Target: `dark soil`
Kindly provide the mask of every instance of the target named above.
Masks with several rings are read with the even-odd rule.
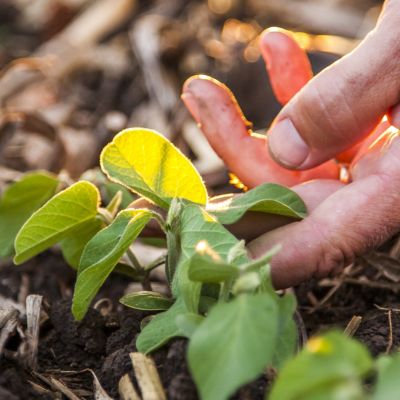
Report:
[[[51,391],[39,393],[30,381],[48,389],[41,377],[58,379],[82,398],[92,398],[92,376],[89,369],[95,373],[104,388],[112,398],[118,399],[118,381],[124,374],[129,373],[132,380],[136,385],[128,353],[135,351],[135,339],[140,330],[140,321],[145,317],[145,313],[123,308],[117,301],[130,281],[122,276],[114,275],[101,290],[98,299],[107,298],[111,300],[111,306],[95,309],[91,309],[81,323],[75,322],[70,312],[71,296],[74,280],[74,272],[64,264],[58,254],[48,252],[21,267],[3,266],[0,270],[0,295],[18,301],[23,287],[27,292],[43,295],[45,308],[48,318],[42,325],[40,334],[37,375],[26,369],[11,356],[18,347],[20,340],[18,333],[7,341],[5,357],[0,360],[0,399],[48,399],[61,398]],[[360,285],[343,284],[324,306],[315,308],[309,303],[310,292],[317,298],[322,298],[329,290],[316,283],[309,283],[297,289],[300,310],[308,335],[334,327],[343,329],[355,314],[364,318],[355,334],[357,338],[367,345],[373,355],[395,350],[400,346],[400,316],[396,310],[400,308],[396,294],[389,290],[374,289]],[[198,398],[185,361],[186,345],[185,340],[177,340],[153,355],[169,400],[188,400]],[[262,399],[267,386],[268,377],[262,377],[257,381],[243,388],[235,395],[234,399]]]

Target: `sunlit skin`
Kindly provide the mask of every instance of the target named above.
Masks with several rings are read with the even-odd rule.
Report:
[[[267,30],[261,35],[260,46],[273,87],[279,100],[285,105],[265,137],[252,134],[231,92],[222,84],[203,76],[194,77],[185,82],[182,99],[210,143],[231,170],[249,187],[272,181],[290,186],[304,198],[310,215],[302,221],[288,224],[283,220],[263,226],[264,231],[270,230],[248,244],[249,251],[256,258],[279,242],[284,248],[272,261],[273,284],[278,288],[293,286],[314,277],[320,278],[339,271],[357,256],[381,244],[400,229],[400,142],[396,130],[387,128],[391,125],[399,127],[400,117],[399,97],[400,89],[400,69],[398,65],[400,18],[400,1],[387,1],[377,26],[355,50],[312,79],[305,56],[291,37],[283,31]],[[351,181],[347,185],[339,180],[338,167],[333,159],[345,151],[339,158],[350,164]],[[243,235],[246,227],[240,226]],[[383,120],[387,114],[389,121]]]

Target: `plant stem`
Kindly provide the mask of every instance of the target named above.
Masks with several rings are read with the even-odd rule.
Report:
[[[141,281],[141,283],[143,290],[149,291],[153,291],[152,290],[151,282],[149,278],[149,274],[147,272]]]
[[[232,279],[230,279],[222,283],[221,289],[220,291],[219,302],[228,302],[231,288],[232,286]]]
[[[129,260],[132,266],[137,272],[142,273],[144,269],[143,268],[137,258],[133,252],[129,247],[126,253]]]
[[[144,268],[146,271],[150,271],[155,268],[165,263],[166,261],[166,255],[162,255],[156,259],[144,267]]]
[[[126,253],[129,260],[132,266],[139,274],[143,276],[140,280],[143,290],[150,291],[152,291],[152,288],[151,283],[149,277],[149,272],[144,269],[137,258],[133,252],[129,247]]]

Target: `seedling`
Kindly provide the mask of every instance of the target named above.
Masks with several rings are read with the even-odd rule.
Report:
[[[82,319],[101,286],[113,271],[119,271],[142,283],[144,291],[129,294],[120,300],[126,306],[149,311],[161,311],[148,322],[137,339],[137,350],[149,354],[177,336],[189,338],[188,363],[203,400],[226,399],[240,387],[256,378],[269,366],[279,368],[285,360],[292,356],[296,347],[296,328],[292,317],[296,303],[292,295],[278,296],[271,286],[269,262],[276,249],[258,260],[248,258],[244,243],[233,236],[224,226],[235,223],[248,211],[281,215],[301,220],[307,213],[302,200],[291,190],[275,184],[265,184],[237,196],[230,195],[219,199],[209,199],[206,188],[200,176],[188,159],[159,133],[145,129],[128,129],[118,134],[103,150],[100,159],[101,168],[108,179],[122,188],[145,199],[154,205],[148,208],[135,208],[136,201],[121,210],[122,193],[118,191],[106,206],[102,206],[99,189],[91,182],[82,180],[60,191],[60,185],[56,177],[41,173],[26,176],[20,181],[9,187],[0,204],[0,223],[11,227],[4,237],[3,257],[13,252],[10,244],[15,239],[15,263],[20,264],[58,243],[67,262],[78,271],[71,311],[77,320]],[[171,296],[167,297],[152,291],[149,276],[152,269],[164,260],[155,260],[149,265],[141,265],[130,247],[151,220],[155,221],[165,235],[168,250],[165,262],[165,274],[170,286]],[[28,200],[21,201],[21,192]],[[39,183],[42,189],[33,190]]]

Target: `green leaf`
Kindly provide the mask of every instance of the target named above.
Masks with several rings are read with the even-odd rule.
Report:
[[[281,249],[281,245],[277,245],[272,248],[272,249],[268,251],[258,259],[250,261],[250,262],[241,265],[241,270],[249,272],[253,271],[257,271],[266,266],[268,266],[274,255],[275,256]]]
[[[140,310],[157,311],[161,311],[168,310],[171,306],[173,304],[173,300],[164,296],[159,293],[150,291],[141,291],[139,292],[129,293],[121,298],[120,301],[125,306]]]
[[[10,185],[4,192],[0,200],[0,228],[1,232],[0,239],[0,258],[13,255],[14,250],[14,241],[18,232],[27,219],[40,207],[55,194],[58,185],[58,181],[56,177],[50,174],[43,172],[25,174],[20,180]]]
[[[81,256],[86,245],[93,236],[105,226],[101,219],[96,217],[89,220],[82,225],[78,231],[61,241],[60,246],[61,246],[62,254],[64,258],[70,266],[76,269],[78,269]]]
[[[390,357],[387,356],[383,356],[378,359],[378,377],[377,382],[374,393],[372,397],[373,400],[398,400],[400,391],[400,385],[399,381],[400,371],[400,354],[398,353]]]
[[[237,277],[239,273],[239,269],[236,267],[224,262],[215,260],[207,254],[203,254],[195,253],[189,260],[189,267],[188,275],[191,280],[200,282],[205,283],[219,283]]]
[[[338,332],[331,332],[322,336],[310,339],[306,346],[299,355],[285,365],[277,379],[268,398],[270,400],[316,400],[322,399],[331,400],[339,398],[348,399],[365,399],[362,389],[361,378],[371,370],[372,362],[370,355],[364,346],[358,342]]]
[[[175,231],[176,242],[179,247],[180,258],[172,285],[173,296],[177,297],[182,294],[190,312],[197,312],[197,307],[199,300],[201,285],[197,282],[192,281],[188,276],[188,266],[187,262],[196,252],[196,245],[200,242],[206,240],[212,251],[216,253],[221,258],[221,262],[226,262],[231,248],[237,244],[238,240],[217,221],[200,206],[190,203],[184,201],[180,201],[180,222]],[[233,261],[237,265],[250,261],[243,253]]]
[[[179,264],[178,272],[175,277],[173,284],[174,288],[173,293],[176,298],[181,298],[186,307],[186,311],[193,313],[197,313],[198,311],[202,285],[201,283],[192,281],[189,277],[189,260],[185,260]]]
[[[191,338],[188,351],[188,358],[190,369],[201,395],[202,400],[225,400],[243,385],[257,378],[271,362],[273,355],[277,338],[278,310],[276,302],[269,296],[265,294],[243,295],[228,303],[220,303],[213,308],[208,316],[195,332]]]
[[[191,163],[176,147],[160,134],[154,131],[141,128],[125,130],[116,135],[111,143],[106,146],[102,152],[100,159],[101,168],[111,180],[124,185],[162,207],[167,208],[173,198],[183,198],[199,204],[207,204],[207,194],[206,189],[200,176]]]
[[[122,202],[123,197],[123,193],[122,190],[118,190],[120,191],[117,191],[110,201],[106,208],[106,209],[110,214],[112,217],[113,219],[119,210]]]
[[[296,307],[296,299],[294,295],[288,294],[278,298],[279,314],[278,337],[276,348],[274,353],[273,366],[280,370],[286,361],[292,359],[295,354],[298,340],[297,327],[293,317]]]
[[[185,204],[181,212],[180,233],[180,238],[182,253],[182,257],[186,259],[190,258],[196,251],[196,245],[203,240],[207,241],[212,250],[218,254],[223,261],[228,261],[228,255],[233,247],[238,244],[238,239],[236,238],[210,214],[196,204]],[[235,265],[240,265],[249,261],[248,257],[242,253],[233,261]]]
[[[150,210],[141,210],[127,209],[119,213],[114,221],[108,226],[96,234],[87,244],[81,257],[73,299],[72,310],[74,317],[78,320],[83,318],[92,300],[104,282],[117,264],[120,259],[148,222],[152,218],[153,214]]]
[[[293,191],[285,187],[276,184],[266,183],[255,188],[245,193],[238,195],[221,196],[220,199],[216,198],[214,203],[210,202],[207,206],[207,211],[214,215],[222,224],[231,224],[236,222],[248,211],[253,211],[290,217],[297,219],[303,219],[307,214],[307,210],[305,205],[301,198]]]
[[[236,296],[242,293],[252,293],[254,292],[260,287],[261,283],[261,279],[259,273],[255,272],[249,272],[239,277],[235,282],[232,288],[232,293]]]
[[[56,195],[43,206],[39,209],[27,220],[18,233],[15,242],[16,255],[13,262],[20,264],[36,255],[80,229],[87,221],[92,219],[96,216],[97,210],[100,201],[98,189],[91,183],[84,181],[80,181],[61,192]]]
[[[194,333],[203,321],[206,318],[198,314],[190,313],[186,313],[184,314],[179,314],[176,318],[176,324],[178,327],[182,336],[188,338],[192,337]]]
[[[147,354],[161,347],[171,339],[177,336],[181,336],[181,332],[176,323],[176,318],[177,316],[186,312],[186,308],[182,300],[178,299],[168,310],[156,315],[144,328],[138,336],[136,343],[137,351]]]

